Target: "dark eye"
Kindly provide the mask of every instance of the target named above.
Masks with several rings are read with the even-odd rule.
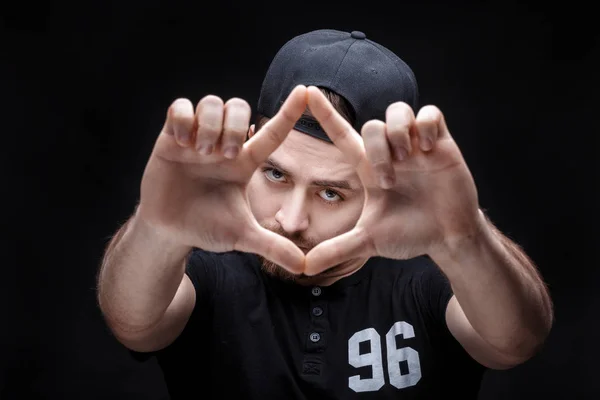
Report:
[[[323,189],[319,194],[321,198],[328,202],[337,202],[342,200],[341,196],[336,192],[332,190],[328,189]]]
[[[285,180],[285,175],[280,171],[273,168],[265,168],[263,171],[266,177],[270,180],[274,182],[284,182]]]

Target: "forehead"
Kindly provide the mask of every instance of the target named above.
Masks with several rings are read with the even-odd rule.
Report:
[[[272,154],[270,158],[283,166],[293,170],[293,174],[300,174],[309,176],[313,178],[317,175],[327,176],[329,178],[339,178],[350,179],[356,175],[354,167],[348,163],[347,157],[333,144],[313,137],[298,131],[292,130],[283,142]]]

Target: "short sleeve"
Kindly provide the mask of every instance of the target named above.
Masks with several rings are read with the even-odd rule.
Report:
[[[131,350],[128,351],[136,361],[145,361],[155,355],[160,355],[171,352],[173,348],[178,348],[194,334],[191,331],[195,330],[197,326],[205,326],[209,323],[211,306],[216,292],[216,287],[219,280],[218,274],[220,269],[217,265],[217,258],[211,253],[195,248],[188,255],[185,271],[185,274],[188,276],[194,287],[196,295],[196,300],[194,308],[184,330],[174,342],[165,349],[154,352],[141,353]]]
[[[424,306],[424,311],[428,316],[428,318],[437,329],[441,329],[447,331],[446,316],[446,310],[449,302],[453,295],[453,291],[450,282],[443,272],[430,257],[424,256],[425,262],[416,280],[415,285],[416,293],[420,304]]]
[[[196,304],[194,310],[201,308],[205,308],[211,305],[218,290],[218,286],[220,281],[218,274],[220,270],[218,265],[219,261],[215,254],[194,248],[188,257],[185,272],[194,286],[196,294]]]
[[[430,324],[429,335],[436,353],[440,359],[451,360],[452,370],[446,377],[445,386],[451,393],[457,385],[471,387],[476,391],[479,386],[484,367],[472,358],[455,338],[449,329],[446,320],[446,312],[448,305],[454,294],[450,281],[436,263],[430,258],[426,256],[426,261],[415,284],[423,308],[422,312],[426,314]],[[462,390],[457,387],[457,391]]]

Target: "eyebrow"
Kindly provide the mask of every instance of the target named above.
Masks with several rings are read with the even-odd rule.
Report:
[[[330,188],[336,188],[345,190],[354,191],[359,190],[354,188],[353,188],[347,180],[316,180],[310,183],[315,186]],[[276,169],[289,176],[294,176],[291,173],[273,159],[270,158],[265,161],[265,163]]]

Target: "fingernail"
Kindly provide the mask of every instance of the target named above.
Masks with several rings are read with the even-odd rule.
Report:
[[[178,132],[178,134],[176,134],[176,138],[179,143],[183,145],[188,145],[190,141],[190,137],[189,132],[185,131],[181,132]]]
[[[214,149],[214,145],[210,144],[202,144],[204,145],[200,145],[198,149],[198,152],[203,155],[211,155]]]
[[[420,142],[421,142],[421,149],[424,151],[428,151],[432,149],[433,145],[431,139],[427,138],[422,138]]]
[[[408,152],[405,148],[401,147],[399,148],[398,148],[396,152],[396,156],[399,161],[401,161],[407,158],[408,154]]]
[[[393,186],[393,182],[392,178],[386,175],[380,177],[380,186],[385,189],[388,189],[392,187]]]
[[[225,158],[232,159],[233,159],[237,156],[238,152],[238,147],[236,146],[230,146],[225,149],[223,155],[224,153]]]

